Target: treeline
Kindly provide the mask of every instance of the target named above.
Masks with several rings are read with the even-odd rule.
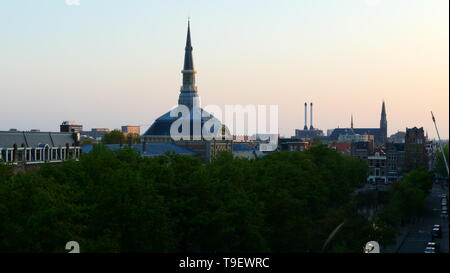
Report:
[[[445,165],[445,161],[446,161],[448,167],[449,161],[449,144],[447,143],[443,148],[444,153],[446,160],[444,160],[444,158],[441,150],[437,151],[437,155],[435,171],[438,174],[443,177],[448,177],[447,169]]]
[[[100,145],[96,145],[91,153],[83,155],[79,162],[71,161],[58,165],[45,165],[33,172],[13,174],[10,167],[0,164],[0,252],[67,252],[64,248],[66,242],[74,240],[80,243],[81,252],[201,252],[216,253],[239,252],[360,252],[368,240],[382,240],[385,235],[364,217],[357,213],[357,203],[350,194],[365,183],[367,167],[364,162],[338,153],[321,145],[302,152],[275,153],[256,160],[239,159],[226,152],[207,164],[194,157],[171,154],[157,157],[143,158],[130,149],[111,151]],[[324,249],[324,244],[330,233],[343,222],[342,227]]]
[[[433,184],[433,178],[432,174],[424,169],[416,169],[407,174],[402,181],[396,182],[392,186],[388,196],[388,200],[383,209],[376,218],[375,223],[380,228],[384,229],[384,234],[394,233],[399,226],[410,223],[413,220],[423,216],[426,199],[430,192]]]

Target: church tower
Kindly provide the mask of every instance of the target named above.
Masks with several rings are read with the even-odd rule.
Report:
[[[354,129],[353,124],[353,113],[351,116],[351,128],[353,132],[353,127]]]
[[[381,140],[384,145],[387,141],[387,119],[385,106],[385,102],[383,100],[382,107],[380,123],[380,130]]]
[[[183,75],[183,84],[180,90],[179,100],[178,101],[179,105],[185,105],[191,108],[195,106],[199,107],[198,103],[199,97],[198,99],[197,88],[195,85],[195,76],[196,72],[194,69],[193,59],[192,52],[193,49],[191,44],[190,25],[190,21],[188,21],[188,25],[186,43],[185,49],[184,64],[183,70],[181,71]]]

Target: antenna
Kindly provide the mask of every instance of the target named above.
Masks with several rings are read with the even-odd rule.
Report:
[[[437,126],[435,118],[433,113],[431,110],[432,119],[435,126],[439,141],[440,150],[441,150],[445,165],[448,177],[449,175],[449,169],[446,157],[445,156],[444,149],[443,149],[441,140]]]

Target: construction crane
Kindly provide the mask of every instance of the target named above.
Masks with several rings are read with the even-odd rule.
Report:
[[[440,150],[441,150],[444,161],[444,162],[446,169],[447,173],[447,177],[449,177],[449,169],[447,161],[442,144],[442,142],[439,133],[435,118],[433,113],[431,110],[432,119],[436,129],[437,134],[439,141]]]

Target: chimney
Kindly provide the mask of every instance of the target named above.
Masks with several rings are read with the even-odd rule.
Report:
[[[310,103],[310,130],[314,130],[313,123],[313,103]]]
[[[304,125],[304,130],[307,130],[308,129],[307,124],[307,104],[305,101],[304,108],[305,106],[304,111],[304,116],[305,120]]]

